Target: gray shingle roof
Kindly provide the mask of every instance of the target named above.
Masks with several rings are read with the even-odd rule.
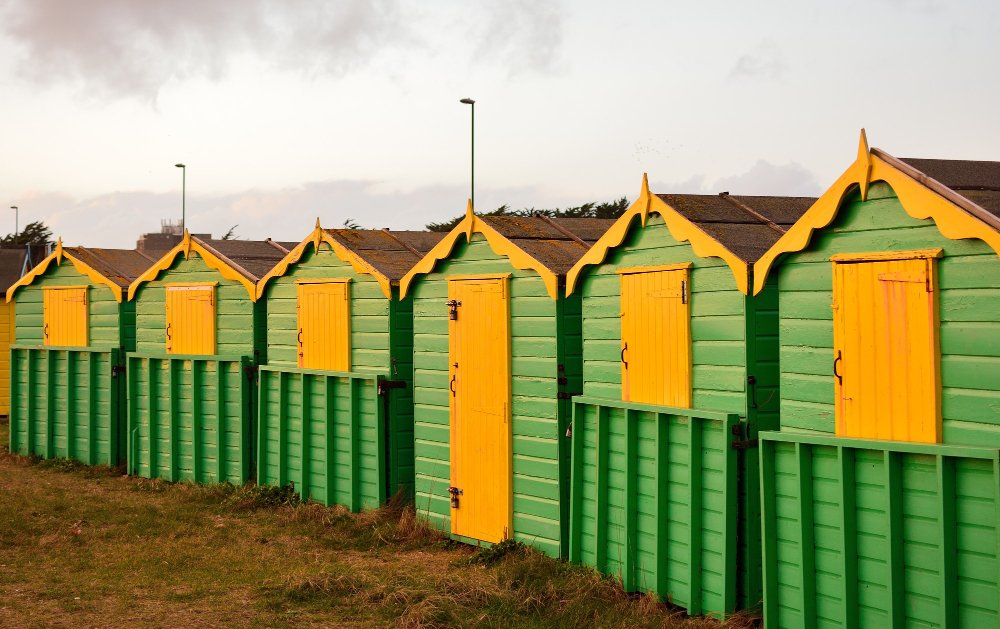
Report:
[[[255,282],[260,280],[266,274],[287,254],[268,241],[234,240],[221,240],[192,238],[219,254],[231,264],[244,270],[250,275],[249,279]]]
[[[446,235],[435,232],[397,231],[385,229],[341,229],[325,229],[333,239],[365,261],[395,284],[428,252]]]
[[[899,158],[899,160],[942,184],[1000,219],[1000,162],[992,161],[954,160],[914,158]]]
[[[77,246],[78,247],[64,247],[64,251],[68,253],[90,267],[122,288],[126,288],[153,264],[153,260],[136,250],[132,249],[108,249]]]
[[[538,216],[482,216],[477,217],[491,226],[499,233],[558,275],[564,276],[572,267],[608,229],[614,223],[614,219],[582,218],[553,218]]]

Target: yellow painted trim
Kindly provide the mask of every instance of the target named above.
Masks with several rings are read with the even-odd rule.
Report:
[[[353,280],[350,278],[321,278],[317,279],[303,279],[295,280],[295,285],[312,284],[323,284],[344,283],[348,283]]]
[[[837,262],[855,262],[878,261],[921,259],[940,258],[943,254],[943,249],[939,248],[925,249],[905,251],[889,251],[858,253],[844,253],[836,254],[830,257],[830,261]]]
[[[737,287],[744,295],[749,291],[748,264],[703,230],[649,191],[647,178],[644,174],[642,188],[640,196],[575,265],[567,274],[566,289],[567,297],[573,293],[582,273],[586,267],[603,263],[610,250],[617,248],[625,241],[631,228],[632,221],[636,216],[640,216],[640,227],[645,228],[649,213],[655,212],[662,217],[672,238],[679,242],[688,242],[691,246],[694,254],[701,258],[712,257],[721,258],[733,272]]]
[[[78,272],[86,276],[96,283],[106,285],[112,292],[117,302],[121,303],[125,294],[124,289],[76,257],[64,250],[60,239],[57,243],[56,249],[30,271],[7,289],[6,298],[7,303],[11,302],[17,289],[29,285],[46,272],[52,262],[56,262],[56,266],[60,266],[64,258],[69,260]]]
[[[513,274],[508,272],[506,273],[472,274],[458,275],[451,275],[447,276],[447,281],[483,280],[491,280],[500,279],[504,280],[509,279]]]
[[[197,253],[208,267],[217,271],[223,278],[238,282],[248,291],[251,301],[257,301],[256,284],[248,278],[202,246],[197,239],[192,238],[186,230],[182,241],[163,256],[129,286],[127,295],[129,300],[133,299],[136,293],[142,284],[155,280],[161,272],[170,268],[180,254],[184,254],[186,260],[192,251]]]
[[[449,257],[461,236],[465,236],[467,241],[471,241],[472,234],[479,233],[483,235],[493,252],[506,257],[514,268],[521,270],[529,269],[539,273],[550,297],[555,301],[559,296],[559,276],[553,271],[503,236],[474,213],[470,202],[465,216],[459,224],[415,265],[400,281],[400,299],[405,298],[415,278],[432,272],[436,263]]]
[[[631,274],[662,271],[669,271],[689,269],[693,266],[693,262],[686,262],[682,263],[669,264],[661,265],[643,266],[624,268],[618,269],[617,274]]]
[[[80,289],[89,289],[90,285],[85,284],[81,285],[65,285],[45,287],[43,290],[57,290]]]
[[[932,219],[941,235],[952,240],[975,238],[981,240],[1000,255],[1000,232],[952,202],[869,151],[863,131],[857,159],[813,205],[754,265],[754,294],[761,293],[769,273],[781,255],[802,251],[809,245],[814,231],[827,227],[836,218],[845,197],[854,186],[859,187],[866,200],[869,181],[883,181],[892,188],[907,215],[917,220]]]
[[[267,285],[273,278],[284,276],[292,265],[297,264],[305,254],[308,246],[312,245],[314,252],[318,250],[322,243],[327,243],[340,260],[351,265],[352,269],[357,273],[371,275],[379,284],[385,297],[390,300],[392,296],[392,287],[390,278],[381,273],[361,257],[331,237],[320,225],[319,218],[313,231],[295,247],[269,272],[256,285],[256,299],[262,298]]]

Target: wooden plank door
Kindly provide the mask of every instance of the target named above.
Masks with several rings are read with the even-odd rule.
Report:
[[[298,367],[348,372],[351,368],[348,281],[330,282],[300,282],[297,287],[297,310],[298,326],[297,339],[299,351]]]
[[[451,510],[452,533],[463,537],[490,542],[498,542],[511,536],[512,482],[510,404],[510,348],[507,280],[504,276],[453,280],[449,281],[448,299],[456,303],[457,318],[449,321],[450,455],[451,490],[458,501]]]
[[[168,353],[188,355],[211,355],[216,353],[215,348],[216,321],[215,312],[215,285],[167,285],[166,290],[166,343]]]
[[[86,346],[88,342],[88,316],[87,287],[61,287],[45,288],[43,292],[43,326],[44,346],[71,347]]]
[[[941,440],[937,297],[934,258],[834,262],[834,370],[836,435],[872,439],[937,443]]]

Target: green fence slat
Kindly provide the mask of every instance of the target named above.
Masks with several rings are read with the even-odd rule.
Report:
[[[127,417],[126,429],[127,433],[127,447],[126,462],[128,474],[138,474],[138,439],[136,434],[138,426],[135,425],[137,414],[136,410],[137,390],[136,378],[138,370],[135,366],[136,359],[126,356],[127,370],[127,393],[126,397]]]
[[[703,533],[701,523],[703,493],[702,492],[702,471],[703,467],[702,444],[702,430],[693,417],[688,416],[688,452],[689,472],[687,515],[689,534],[688,538],[689,558],[688,593],[688,614],[699,615],[702,611],[702,593],[701,589],[702,563],[702,543]]]
[[[147,385],[148,419],[148,437],[149,449],[148,453],[149,477],[158,479],[159,471],[159,427],[157,421],[157,413],[158,401],[156,397],[158,374],[154,372],[159,371],[159,361],[150,358],[146,360],[148,379]]]
[[[46,369],[46,404],[45,421],[46,425],[45,444],[44,450],[45,454],[45,458],[52,458],[54,453],[54,430],[56,406],[54,402],[55,376],[54,372],[56,364],[53,353],[47,354]]]
[[[377,459],[376,463],[377,475],[377,496],[378,504],[382,504],[387,500],[390,480],[387,473],[390,463],[387,459],[386,452],[386,440],[390,438],[386,427],[392,423],[391,418],[386,418],[386,405],[381,402],[378,390],[378,378],[372,378],[370,394],[375,401],[375,427]],[[386,400],[390,399],[390,389],[385,392]]]
[[[669,593],[667,562],[671,559],[668,551],[669,545],[669,483],[669,452],[670,446],[669,437],[670,415],[663,413],[656,413],[653,418],[656,423],[656,440],[655,444],[656,458],[656,556],[656,592],[662,600],[667,600]]]
[[[181,420],[180,415],[180,402],[177,387],[177,369],[178,361],[168,359],[167,364],[168,389],[169,399],[169,449],[170,465],[169,478],[172,483],[180,479],[179,460],[179,434]],[[191,392],[193,397],[196,392]]]
[[[76,372],[74,363],[76,354],[73,352],[67,352],[66,363],[66,404],[65,415],[66,437],[66,458],[77,459],[77,454],[75,446],[75,425],[76,389],[78,385]],[[94,397],[95,393],[95,389],[89,388],[90,394],[88,397]]]
[[[25,420],[26,442],[26,447],[23,452],[29,455],[34,453],[35,428],[36,414],[37,409],[35,404],[36,396],[37,378],[35,372],[35,352],[27,352],[27,408]]]
[[[855,629],[859,626],[858,611],[858,573],[856,488],[855,473],[855,449],[837,446],[837,455],[840,479],[841,555],[842,584],[841,595],[841,622],[845,629]]]
[[[956,507],[956,484],[954,460],[943,456],[936,456],[936,463],[938,520],[939,524],[940,554],[941,568],[940,572],[941,584],[941,627],[958,627],[959,614],[958,593],[958,565]]]
[[[310,468],[311,464],[310,458],[311,454],[311,388],[312,378],[305,374],[301,374],[301,416],[300,420],[301,432],[300,477],[300,496],[305,500],[309,499],[311,488]]]
[[[277,484],[281,488],[288,484],[287,464],[288,454],[287,450],[289,425],[287,416],[288,400],[287,390],[289,377],[287,373],[281,372],[278,378],[278,412],[276,420],[277,426],[277,459],[278,463]]]
[[[574,562],[579,562],[581,557],[581,531],[582,525],[581,518],[582,490],[583,424],[581,410],[582,406],[571,400],[571,419],[570,428],[571,434],[570,489],[570,522],[569,545],[569,561]]]
[[[636,556],[637,550],[636,529],[637,509],[636,505],[637,497],[636,485],[637,477],[637,428],[638,420],[637,413],[631,409],[625,409],[625,460],[626,472],[625,481],[624,520],[625,534],[623,570],[622,578],[623,588],[627,593],[635,590],[636,574]]]
[[[889,593],[888,602],[889,606],[888,610],[890,622],[893,627],[902,627],[905,621],[905,595],[903,545],[902,481],[900,456],[896,452],[885,450],[883,460],[887,498],[887,536],[886,540],[887,554],[887,585]]]
[[[216,482],[221,483],[225,481],[227,477],[226,469],[227,465],[225,419],[226,411],[226,386],[224,365],[220,362],[215,362],[216,378],[217,405],[216,416],[216,460],[217,467],[216,474]]]
[[[596,420],[597,439],[596,444],[596,495],[595,566],[599,572],[605,573],[607,569],[607,539],[608,517],[608,454],[610,447],[608,436],[608,408],[599,405]]]
[[[326,463],[326,503],[330,505],[337,504],[335,487],[336,483],[335,429],[336,417],[334,404],[335,396],[335,381],[331,378],[325,378],[325,405],[326,413],[325,422],[326,450],[327,454]]]
[[[357,382],[354,378],[348,381],[349,387],[349,397],[350,447],[350,490],[351,494],[349,500],[351,511],[357,511],[360,503],[359,497],[360,481],[359,467],[358,420],[359,405],[357,403]]]
[[[93,359],[88,362],[88,369],[87,378],[89,389],[91,393],[88,398],[87,407],[87,421],[88,449],[87,460],[89,464],[96,464],[99,454],[97,450],[97,434],[99,423],[98,409],[96,407],[96,397],[94,393],[98,385],[98,369],[95,367]]]
[[[203,385],[203,374],[207,367],[205,361],[193,361],[191,372],[191,423],[190,438],[192,450],[192,458],[191,471],[193,482],[197,483],[201,482],[201,473],[203,451],[201,434],[202,414],[201,404]]]
[[[813,494],[812,453],[811,446],[799,443],[795,445],[795,455],[797,463],[797,488],[799,511],[799,568],[803,576],[799,602],[803,623],[807,626],[814,626],[816,623],[815,561]]]
[[[776,495],[776,469],[777,445],[774,441],[760,440],[760,469],[762,525],[763,615],[765,627],[776,627],[778,620],[778,605],[779,593],[777,576],[778,560],[777,556]]]
[[[258,406],[257,455],[257,485],[268,485],[267,467],[268,463],[267,443],[270,437],[271,428],[269,421],[270,415],[267,411],[270,404],[269,396],[271,383],[274,378],[274,372],[267,370],[259,371]]]

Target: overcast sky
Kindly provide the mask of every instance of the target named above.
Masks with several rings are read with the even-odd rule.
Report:
[[[817,195],[853,160],[859,128],[866,126],[870,143],[901,157],[1000,159],[998,1],[873,0],[869,1],[639,2],[512,0],[337,0],[0,0],[0,203],[21,207],[21,224],[42,219],[68,243],[131,248],[139,233],[158,230],[160,218],[180,218],[181,174],[175,162],[186,162],[188,227],[219,236],[235,223],[240,237],[301,240],[319,216],[325,226],[338,226],[349,217],[365,227],[415,228],[462,213],[469,193],[469,109],[459,98],[476,98],[476,205],[482,211],[507,203],[515,207],[557,207],[636,196],[645,171],[655,192]],[[14,213],[8,209],[0,234],[14,231]]]

